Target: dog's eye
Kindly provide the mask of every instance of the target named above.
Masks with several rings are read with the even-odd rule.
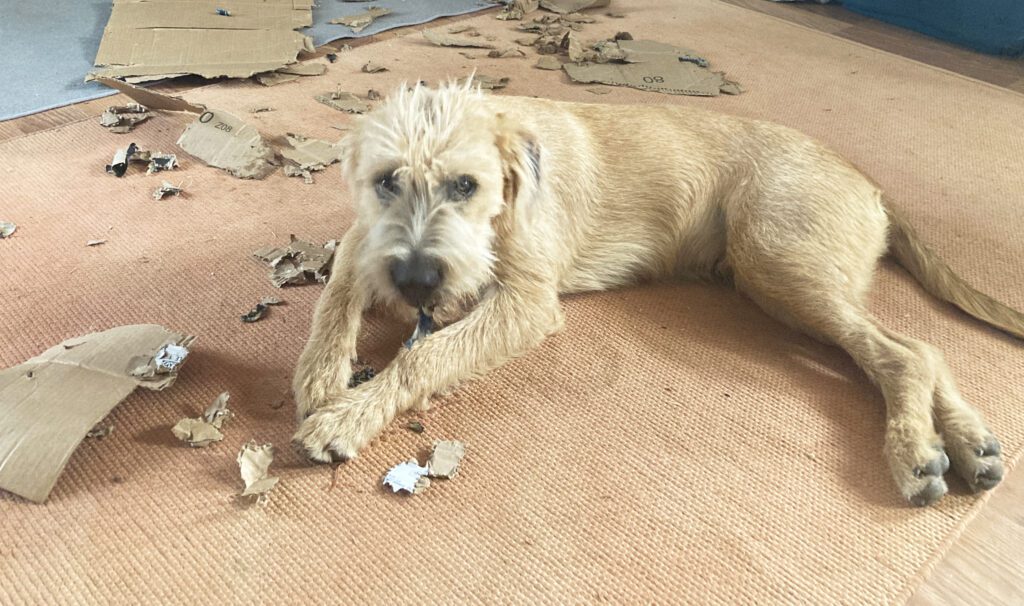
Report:
[[[453,180],[449,185],[451,199],[460,201],[469,199],[475,193],[477,186],[476,181],[471,177],[467,175],[462,175]]]
[[[398,194],[399,186],[392,173],[387,173],[377,177],[375,181],[375,190],[379,198],[386,199]]]

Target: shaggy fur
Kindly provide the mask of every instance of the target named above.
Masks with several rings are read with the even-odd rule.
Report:
[[[878,259],[889,250],[931,293],[1012,334],[1024,337],[1024,316],[972,289],[921,243],[907,223],[884,201],[878,187],[845,160],[804,135],[782,126],[674,106],[617,107],[484,95],[470,87],[449,85],[437,90],[403,87],[378,109],[365,116],[345,140],[344,173],[358,208],[358,219],[341,241],[330,280],[316,310],[310,339],[300,359],[293,384],[300,425],[294,441],[315,461],[352,458],[400,412],[428,406],[428,399],[530,350],[563,325],[559,294],[611,289],[645,280],[684,277],[728,280],[775,318],[847,351],[883,393],[888,408],[884,450],[899,491],[914,505],[932,504],[947,491],[943,476],[950,464],[975,489],[991,489],[1004,474],[997,441],[976,411],[963,400],[941,355],[934,347],[886,329],[866,310],[865,299]],[[375,379],[354,389],[347,389],[362,313],[375,302],[404,308],[387,266],[415,252],[439,259],[444,279],[432,303],[446,326],[401,352]],[[478,186],[469,200],[451,200],[449,183],[459,175],[472,175]],[[392,175],[398,193],[382,197],[378,185],[383,175]]]

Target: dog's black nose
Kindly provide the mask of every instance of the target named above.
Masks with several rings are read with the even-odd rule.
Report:
[[[422,307],[427,305],[442,281],[442,271],[441,266],[437,259],[413,252],[407,259],[396,259],[390,263],[390,273],[392,281],[407,303],[415,307]]]

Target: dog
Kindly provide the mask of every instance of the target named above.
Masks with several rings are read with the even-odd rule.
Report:
[[[428,407],[429,399],[527,352],[564,325],[559,295],[619,288],[643,281],[673,278],[710,278],[729,282],[779,321],[847,351],[885,396],[887,417],[883,450],[899,492],[914,506],[931,505],[947,492],[944,474],[951,465],[975,491],[993,488],[1004,475],[999,443],[976,410],[963,400],[938,349],[887,329],[867,311],[865,300],[878,260],[888,252],[933,295],[1016,337],[1024,338],[1024,315],[972,288],[927,248],[874,182],[832,150],[788,127],[680,106],[614,106],[488,95],[469,84],[448,83],[436,88],[404,86],[360,120],[342,142],[342,170],[357,209],[357,219],[342,239],[293,380],[299,427],[293,442],[314,462],[353,459],[398,413]],[[362,313],[376,303],[412,317],[414,310],[432,314],[443,327],[401,351],[372,381],[348,388]]]

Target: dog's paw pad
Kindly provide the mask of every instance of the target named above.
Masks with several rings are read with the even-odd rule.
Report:
[[[922,507],[930,505],[936,502],[944,496],[947,490],[945,482],[940,476],[930,476],[921,489],[909,499],[911,504],[918,507]]]

